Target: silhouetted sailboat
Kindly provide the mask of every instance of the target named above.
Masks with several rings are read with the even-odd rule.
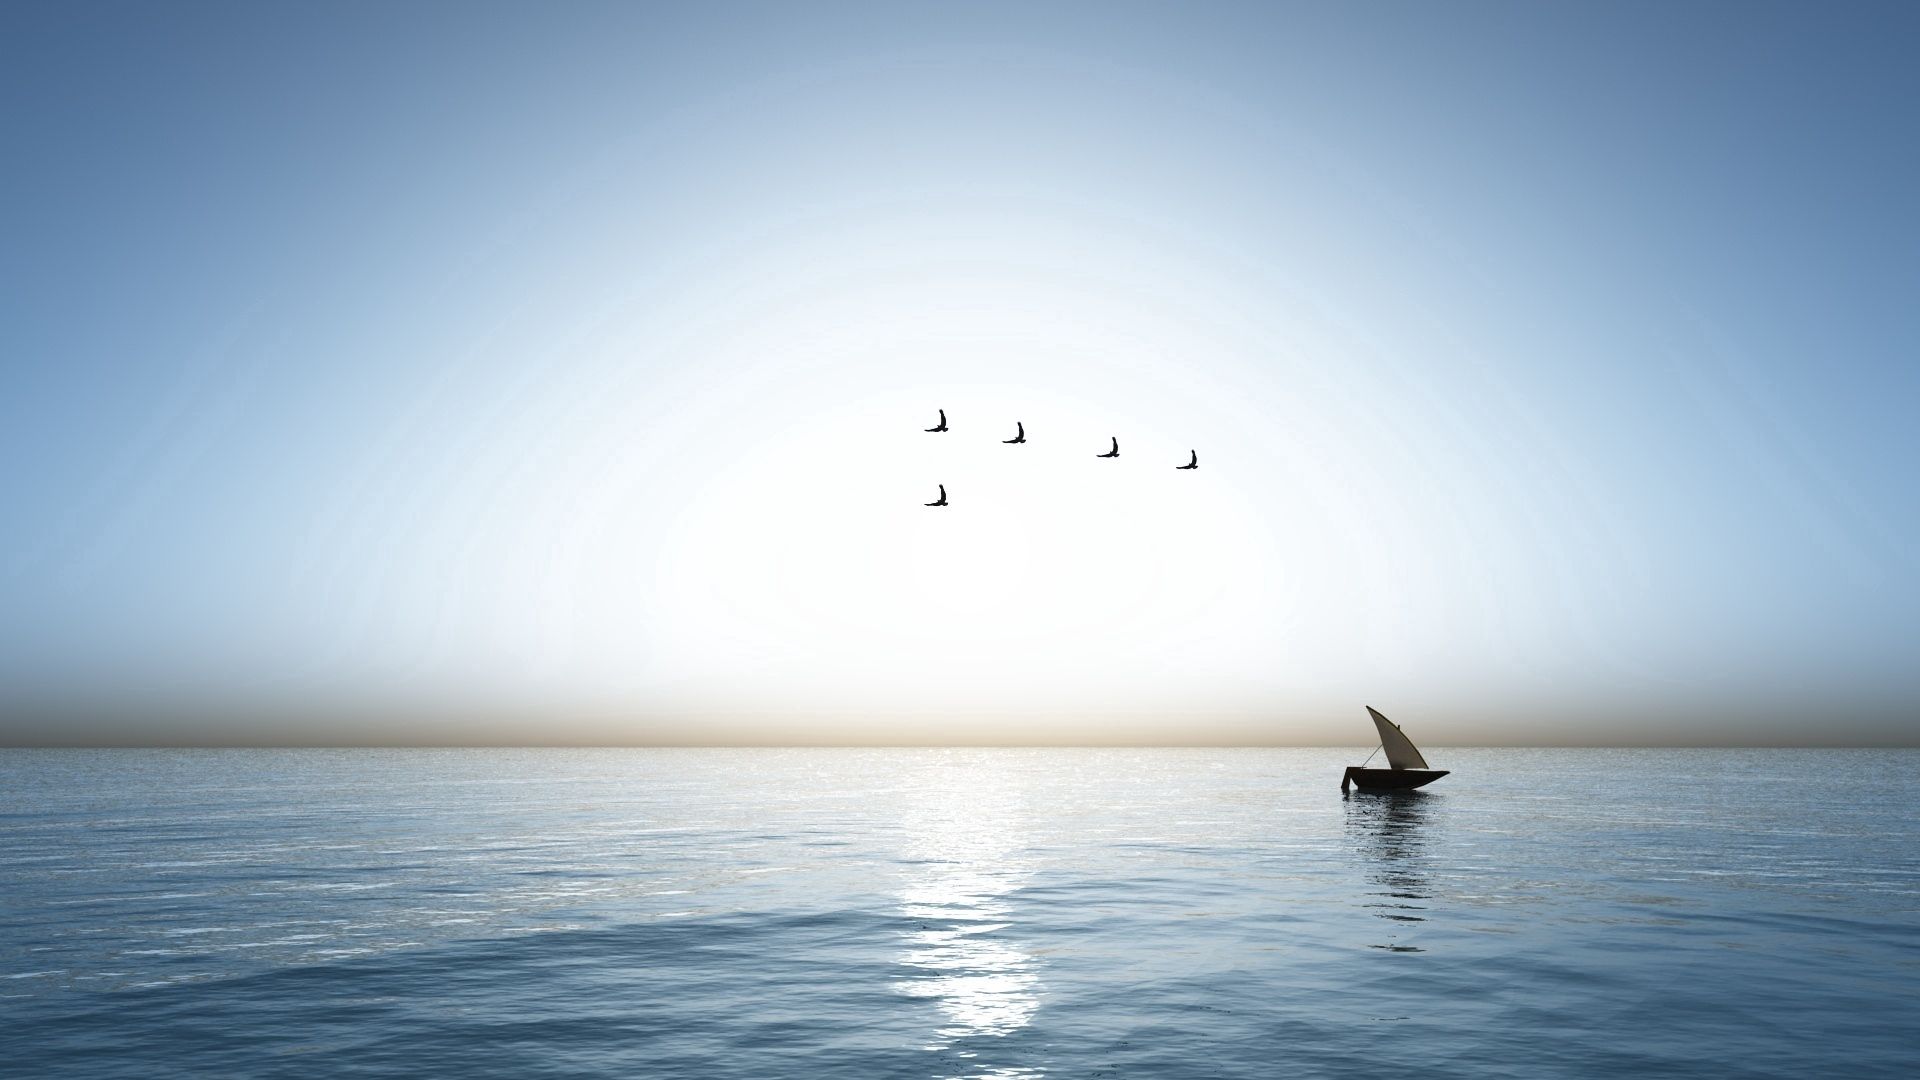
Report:
[[[943,409],[939,409],[939,423],[937,427],[922,430],[932,433],[945,432],[948,430],[947,419]]]
[[[1379,749],[1385,750],[1390,768],[1372,769],[1361,766],[1348,766],[1341,783],[1343,793],[1355,784],[1363,790],[1406,790],[1420,787],[1448,774],[1449,770],[1432,770],[1419,751],[1399,727],[1372,707],[1366,707],[1382,740]]]
[[[934,507],[941,507],[949,505],[943,483],[939,487],[940,494],[938,501],[923,504],[923,506]]]
[[[1109,452],[1097,455],[1098,458],[1117,458],[1119,454],[1117,442],[1117,437],[1110,437],[1112,440],[1112,448]]]
[[[1015,438],[1008,440],[1003,440],[1003,444],[1018,444],[1025,443],[1024,427],[1022,423],[1017,421],[1017,433]]]
[[[1188,470],[1197,469],[1197,451],[1190,450],[1190,463],[1175,468],[1182,470]]]

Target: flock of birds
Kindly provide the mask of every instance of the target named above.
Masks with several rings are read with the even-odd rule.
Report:
[[[937,426],[922,430],[928,433],[946,433],[949,429],[946,415],[943,408],[939,410],[939,421]],[[1014,438],[1002,441],[1003,444],[1011,445],[1024,444],[1026,440],[1023,423],[1016,420],[1016,434]],[[939,497],[936,501],[922,504],[929,507],[942,507],[950,505],[944,485],[939,484]],[[1109,451],[1093,456],[1103,459],[1117,458],[1119,454],[1117,437],[1112,437]],[[1198,468],[1197,451],[1190,450],[1190,459],[1187,464],[1176,466],[1176,470],[1192,470]]]

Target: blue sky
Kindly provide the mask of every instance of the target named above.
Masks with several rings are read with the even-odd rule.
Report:
[[[1914,408],[1920,400],[1918,17],[1908,5],[1588,5],[10,5],[0,19],[7,169],[0,173],[0,451],[0,677],[14,738],[43,738],[47,704],[101,709],[127,738],[192,737],[182,710],[227,702],[236,738],[310,738],[297,713],[434,714],[423,730],[456,742],[474,708],[542,718],[526,738],[1013,738],[1304,741],[1365,737],[1363,702],[1449,741],[1911,741],[1920,709]],[[1016,417],[1034,441],[1002,450]],[[922,436],[942,406],[956,430]],[[939,482],[955,505],[925,512]]]

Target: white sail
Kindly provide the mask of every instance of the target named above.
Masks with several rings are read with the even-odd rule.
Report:
[[[1399,727],[1376,710],[1366,707],[1377,728],[1390,766],[1394,770],[1415,769],[1425,770],[1430,767],[1418,750]]]

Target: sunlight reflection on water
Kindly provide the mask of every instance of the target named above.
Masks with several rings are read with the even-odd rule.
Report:
[[[1022,823],[1020,792],[987,770],[965,769],[944,777],[948,782],[915,794],[905,818],[907,868],[899,892],[899,912],[916,922],[899,962],[912,973],[894,984],[904,995],[933,1000],[947,1020],[923,1048],[929,1051],[953,1050],[956,1057],[972,1059],[978,1051],[957,1044],[969,1039],[1004,1037],[1028,1025],[1041,1007],[1040,960],[1018,944],[1008,898],[1033,872],[1021,854],[1030,842]],[[1039,1076],[1035,1068],[990,1069],[976,1063],[966,1076],[1011,1078]]]

